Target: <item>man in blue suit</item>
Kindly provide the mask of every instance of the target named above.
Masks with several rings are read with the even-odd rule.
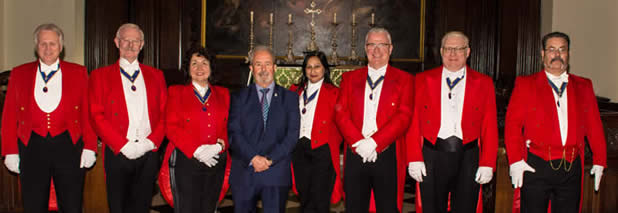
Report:
[[[230,139],[230,152],[232,159],[230,181],[232,192],[235,212],[240,213],[255,212],[257,201],[261,198],[264,212],[285,212],[285,206],[291,182],[290,164],[291,160],[291,153],[295,146],[299,135],[300,116],[298,105],[298,95],[274,83],[275,59],[273,52],[267,46],[257,46],[249,53],[250,67],[255,83],[237,92],[231,96],[231,101],[228,128]]]

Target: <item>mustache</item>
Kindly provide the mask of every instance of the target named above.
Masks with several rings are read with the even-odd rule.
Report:
[[[565,62],[562,58],[558,57],[555,57],[551,59],[550,63],[552,63],[556,61],[560,61],[563,65]]]

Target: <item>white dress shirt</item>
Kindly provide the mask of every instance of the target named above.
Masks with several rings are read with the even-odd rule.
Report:
[[[127,134],[127,140],[132,141],[143,139],[150,135],[151,131],[148,110],[147,93],[142,71],[140,69],[140,73],[133,83],[121,73],[119,72],[120,77],[122,81],[123,90],[128,114],[129,122]],[[133,75],[139,68],[139,63],[136,59],[133,63],[129,63],[125,58],[121,58],[118,63],[122,69],[130,75]],[[134,85],[136,88],[135,92],[130,87]]]
[[[301,94],[299,100],[299,109],[301,112],[301,120],[300,133],[299,138],[305,137],[311,140],[311,135],[312,129],[317,103],[320,93],[320,89],[322,85],[324,79],[322,79],[315,83],[307,82],[307,87]],[[310,96],[316,92],[314,99],[305,105],[304,104],[303,94],[307,93],[307,100]],[[302,113],[303,109],[306,109],[305,113]]]
[[[57,59],[53,64],[48,66],[39,60],[39,66],[37,66],[36,74],[36,78],[34,88],[34,95],[35,101],[41,110],[46,113],[50,113],[54,111],[58,106],[60,102],[62,95],[62,74],[61,70],[59,66],[59,60]],[[39,68],[47,76],[50,72],[54,70],[58,70],[51,78],[47,83],[44,82],[43,77],[39,71]],[[43,87],[47,87],[47,92],[43,92]]]
[[[461,125],[462,115],[467,77],[466,76],[466,67],[464,67],[457,71],[453,72],[443,68],[442,72],[441,95],[441,123],[438,135],[439,138],[446,139],[453,136],[463,139],[463,135]],[[463,78],[456,84],[451,91],[447,83],[447,78],[450,78],[451,82],[456,81],[454,80],[463,76]],[[449,94],[450,93],[451,97],[449,100]]]
[[[208,84],[207,83],[205,87],[200,86],[198,83],[194,82],[192,82],[192,84],[196,90],[200,95],[200,97],[201,95],[203,98],[206,93],[209,87],[208,88]]]
[[[554,99],[554,105],[556,108],[559,122],[560,130],[561,140],[563,147],[566,143],[567,136],[568,130],[568,116],[567,89],[565,88],[561,97],[560,98],[552,87],[552,92]],[[559,76],[555,76],[547,72],[546,73],[547,76],[559,90],[563,82],[568,82],[568,75],[565,71]],[[558,101],[561,104],[558,107]]]
[[[371,136],[378,131],[377,122],[377,113],[380,96],[382,87],[384,80],[383,80],[372,90],[367,81],[365,84],[364,109],[364,114],[362,132],[363,136],[367,138]],[[374,83],[382,76],[385,76],[386,70],[388,65],[386,65],[378,69],[374,69],[368,65],[368,75]],[[371,94],[374,96],[371,100],[369,97]]]

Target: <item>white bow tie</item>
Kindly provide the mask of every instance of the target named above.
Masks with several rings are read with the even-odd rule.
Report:
[[[43,63],[40,63],[40,67],[41,71],[45,73],[45,74],[49,74],[52,71],[58,70],[59,68],[59,67],[57,63],[53,64],[50,66],[47,65]]]
[[[563,74],[557,77],[555,76],[551,76],[553,77],[551,78],[553,82],[568,82],[568,74]]]

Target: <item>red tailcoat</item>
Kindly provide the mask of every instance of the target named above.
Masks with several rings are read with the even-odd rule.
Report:
[[[343,191],[340,170],[340,146],[342,139],[342,137],[335,123],[335,106],[339,93],[339,89],[331,84],[323,83],[320,89],[319,96],[317,100],[311,134],[311,144],[312,150],[328,143],[330,151],[332,163],[336,173],[336,179],[333,191],[331,197],[331,203],[336,203],[341,199]],[[290,90],[298,92],[299,96],[303,91],[303,89],[297,90],[298,89],[296,85],[292,85]]]
[[[475,71],[469,67],[466,67],[466,75],[464,79],[466,81],[461,123],[463,143],[466,144],[478,139],[479,153],[479,166],[483,166],[490,167],[495,169],[498,143],[497,116],[494,87],[493,83],[491,78]],[[423,161],[422,148],[424,138],[435,144],[441,124],[441,93],[443,65],[436,68],[417,74],[415,84],[415,106],[413,120],[406,141],[408,162]],[[421,196],[417,196],[417,205],[419,205]],[[483,209],[477,204],[478,209]]]
[[[204,105],[195,96],[192,85],[183,85],[181,86],[170,86],[166,112],[166,134],[170,142],[166,150],[162,167],[159,174],[159,183],[164,198],[173,206],[173,199],[169,175],[169,159],[174,149],[177,148],[188,158],[192,158],[195,151],[199,146],[206,144],[216,144],[219,138],[224,141],[225,149],[220,152],[225,152],[229,147],[227,131],[227,125],[230,101],[230,95],[228,89],[222,87],[210,85],[211,94]],[[219,163],[226,163],[226,172],[220,195],[220,200],[229,187],[228,182],[230,163],[231,159],[228,154],[226,162]],[[205,105],[206,111],[201,110]]]
[[[32,118],[40,111],[34,97],[34,87],[38,70],[39,60],[33,62],[27,63],[14,68],[11,73],[3,110],[1,135],[2,147],[2,156],[9,154],[18,154],[18,139],[27,146],[32,131],[34,131],[33,122],[41,121],[43,118]],[[54,126],[60,131],[49,131],[50,135],[53,136],[66,130],[68,130],[74,145],[81,136],[84,146],[84,148],[96,152],[97,148],[96,136],[90,124],[87,107],[88,107],[87,91],[88,85],[88,74],[86,68],[80,65],[60,60],[59,64],[62,74],[62,92],[60,102],[58,106],[51,114],[55,114],[53,123],[65,125]],[[50,210],[57,210],[57,206],[54,187],[52,180],[49,207]]]
[[[405,181],[405,149],[405,134],[412,119],[414,76],[389,65],[387,68],[382,85],[377,113],[377,122],[378,131],[371,136],[377,144],[376,152],[380,153],[390,146],[392,143],[396,143],[397,163],[398,207],[401,212],[403,197],[403,188]],[[341,87],[341,93],[335,106],[336,112],[336,119],[337,125],[343,136],[346,146],[351,148],[351,145],[365,138],[362,134],[362,130],[364,115],[365,89],[367,84],[368,68],[364,67],[356,70],[344,73],[342,77]]]
[[[586,137],[593,153],[593,164],[607,167],[606,160],[606,143],[596,99],[593,89],[592,81],[569,73],[567,88],[567,103],[560,104],[568,104],[568,129],[566,143],[562,145],[555,99],[544,70],[533,75],[517,77],[507,111],[505,131],[505,142],[509,164],[511,164],[526,158],[528,151],[547,161],[561,159],[564,155],[567,161],[571,162],[579,155],[583,173],[583,164],[585,144]],[[531,140],[530,147],[527,151],[525,140]],[[582,184],[584,179],[582,175]],[[517,193],[515,197],[519,197]]]
[[[41,118],[34,118],[35,111],[41,111],[39,110],[34,97],[34,89],[35,81],[37,76],[39,61],[37,61],[21,65],[15,68],[11,71],[9,83],[3,109],[1,134],[2,144],[2,156],[9,154],[18,154],[18,148],[17,139],[27,145],[33,130],[33,122],[44,120]],[[90,125],[88,114],[86,93],[88,86],[88,74],[85,67],[80,65],[60,60],[59,64],[62,74],[62,94],[60,102],[57,108],[52,113],[56,114],[55,118],[63,120],[51,122],[62,124],[59,128],[68,130],[74,144],[81,136],[84,143],[84,148],[97,152],[97,147],[96,136]],[[52,131],[50,136],[56,136]],[[62,133],[64,130],[55,133]]]
[[[117,63],[94,70],[91,74],[88,93],[90,114],[93,127],[103,143],[110,148],[116,154],[120,153],[120,149],[128,142],[127,135],[129,121],[126,103],[123,88],[119,64]],[[162,71],[146,65],[139,64],[140,72],[144,79],[147,93],[148,113],[152,133],[147,137],[157,148],[162,141],[165,134],[165,125],[164,121],[166,100],[167,96],[167,89],[164,77]]]

